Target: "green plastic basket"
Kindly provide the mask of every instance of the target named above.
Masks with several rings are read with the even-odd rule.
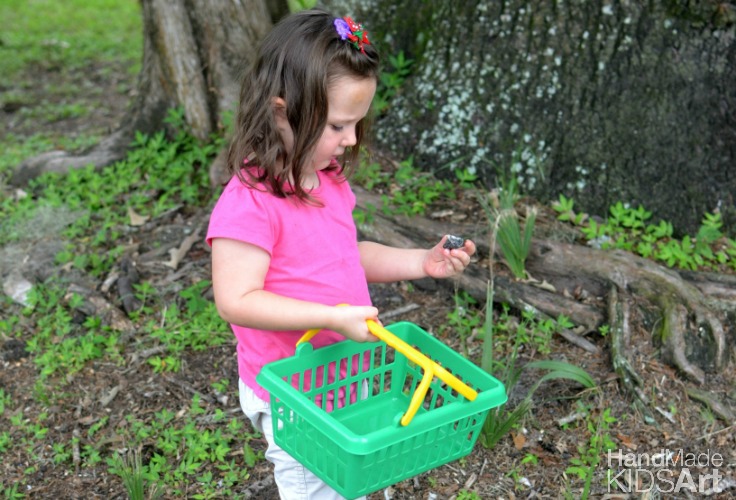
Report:
[[[433,378],[422,404],[408,425],[402,425],[401,420],[424,375],[422,368],[382,341],[372,343],[342,342],[315,350],[309,343],[298,345],[295,355],[266,365],[257,377],[258,383],[270,392],[274,438],[277,444],[343,496],[353,498],[370,493],[467,455],[471,452],[489,410],[506,402],[506,392],[502,383],[412,323],[402,322],[385,327],[389,331],[478,392],[472,402],[437,378]]]

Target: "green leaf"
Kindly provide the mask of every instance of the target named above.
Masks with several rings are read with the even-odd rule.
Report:
[[[550,373],[545,374],[534,386],[534,390],[545,381],[555,379],[569,379],[574,381],[587,388],[595,388],[597,385],[594,380],[586,371],[579,367],[565,362],[553,360],[542,360],[530,362],[523,367],[528,368],[550,370]]]
[[[257,461],[257,456],[250,445],[246,442],[243,446],[245,464],[249,467],[254,467]]]

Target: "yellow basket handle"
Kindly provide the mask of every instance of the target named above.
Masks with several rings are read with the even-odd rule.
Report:
[[[299,340],[297,341],[296,346],[298,346],[303,343],[310,341],[321,329],[317,328],[318,329],[311,329],[305,332]]]
[[[407,426],[412,420],[422,403],[434,377],[437,377],[470,401],[476,400],[477,392],[465,384],[451,373],[373,320],[366,320],[370,332],[423,369],[424,373],[422,380],[416,389],[412,397],[408,408],[401,420],[402,426]],[[297,345],[308,341],[318,333],[321,329],[310,329],[298,340]]]

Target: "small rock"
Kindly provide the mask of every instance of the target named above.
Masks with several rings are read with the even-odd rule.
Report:
[[[4,293],[13,299],[17,303],[24,306],[29,306],[28,298],[28,294],[33,285],[31,282],[26,279],[18,272],[12,272],[5,280],[3,284],[3,289]]]

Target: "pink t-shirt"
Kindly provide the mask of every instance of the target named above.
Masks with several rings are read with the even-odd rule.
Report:
[[[298,202],[293,198],[279,198],[266,191],[245,185],[235,176],[228,183],[214,208],[210,219],[207,240],[210,245],[213,238],[230,238],[259,246],[271,255],[270,266],[265,278],[264,289],[283,296],[330,305],[345,303],[353,305],[371,305],[365,273],[360,263],[356,228],[351,215],[356,202],[354,194],[346,181],[333,172],[319,171],[320,186],[311,191],[311,195],[321,202],[322,206]],[[266,363],[294,355],[296,343],[304,331],[266,331],[230,325],[237,339],[239,376],[261,399],[268,400],[268,392],[256,383],[255,377]],[[343,340],[343,336],[335,332],[321,331],[310,342],[317,348]]]

